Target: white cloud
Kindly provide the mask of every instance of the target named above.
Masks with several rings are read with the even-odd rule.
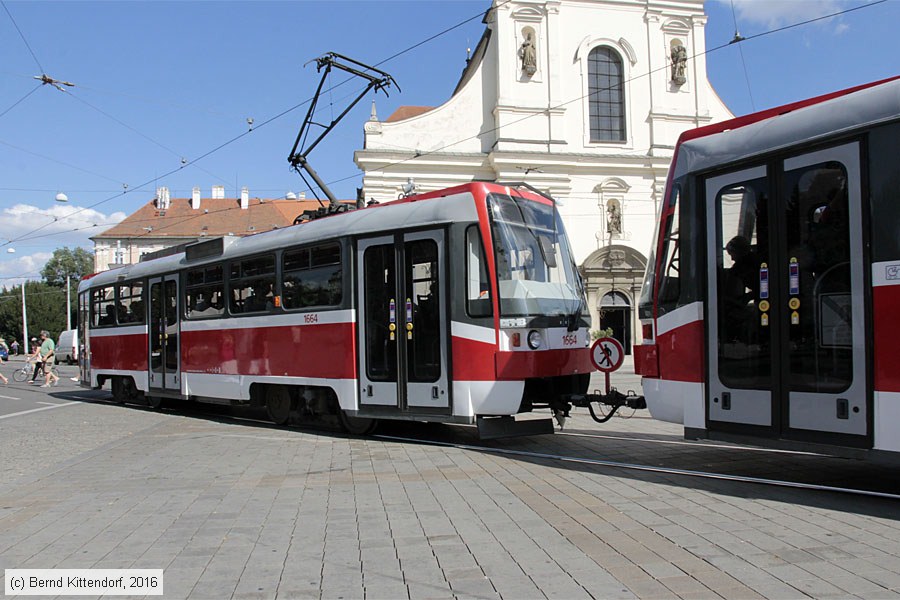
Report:
[[[88,238],[109,228],[123,220],[127,215],[123,212],[114,212],[108,216],[93,209],[59,205],[47,209],[25,204],[17,204],[11,207],[4,208],[0,214],[0,243],[10,241],[14,248],[18,243],[26,246],[45,245],[53,248],[72,245],[88,247],[92,245]]]
[[[14,286],[26,279],[39,280],[41,271],[56,249],[64,247],[81,247],[93,252],[93,243],[88,239],[122,221],[127,215],[120,211],[107,215],[90,208],[83,209],[76,206],[56,205],[48,209],[25,204],[17,204],[0,210],[0,286]]]
[[[46,263],[52,256],[52,252],[39,252],[29,255],[8,255],[12,257],[6,260],[0,261],[0,287],[10,288],[21,284],[26,280],[41,280],[40,273]]]
[[[734,0],[734,4],[739,30],[742,23],[762,25],[768,29],[772,29],[801,22],[839,12],[856,4],[846,0]],[[820,21],[823,26],[834,28],[834,32],[839,34],[846,30],[848,26],[840,22],[841,17]],[[726,4],[730,4],[729,0],[722,0]]]

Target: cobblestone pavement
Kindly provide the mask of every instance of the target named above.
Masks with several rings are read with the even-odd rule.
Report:
[[[473,427],[399,424],[382,428],[381,437],[361,439],[328,432],[263,426],[210,412],[153,411],[108,403],[106,394],[63,390],[43,399],[60,407],[0,418],[0,565],[4,568],[162,568],[167,598],[854,598],[900,598],[900,504],[892,500],[716,480],[400,441],[411,436],[474,444]],[[896,471],[853,461],[684,441],[678,427],[652,421],[642,412],[598,426],[578,411],[562,434],[492,442],[493,449],[526,451],[759,476],[792,477],[840,485],[877,480],[897,492]]]

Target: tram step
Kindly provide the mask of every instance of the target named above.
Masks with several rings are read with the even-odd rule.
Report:
[[[548,434],[554,433],[554,427],[552,418],[542,419],[517,420],[512,416],[489,417],[478,416],[476,420],[480,440]]]

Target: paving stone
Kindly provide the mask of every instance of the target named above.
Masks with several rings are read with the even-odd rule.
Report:
[[[555,462],[471,451],[282,429],[258,429],[212,420],[86,403],[25,421],[12,435],[45,440],[54,453],[37,449],[38,460],[24,476],[0,476],[0,568],[52,568],[57,566],[166,568],[166,596],[202,598],[331,598],[335,597],[486,598],[701,598],[896,597],[900,584],[900,510],[887,501],[848,497],[823,500],[821,494]],[[683,441],[679,429],[647,419],[614,419],[601,430],[578,411],[568,424],[583,434],[495,442],[498,447],[671,464],[683,468],[739,468],[802,473],[812,464],[806,461],[784,467],[782,455],[769,460],[763,451],[733,453]],[[71,436],[85,421],[109,423],[90,445]],[[0,448],[1,462],[29,465],[30,456],[4,443]],[[435,430],[467,438],[469,429],[443,426]],[[56,432],[73,443],[71,452],[60,452]],[[842,463],[828,463],[830,477]]]

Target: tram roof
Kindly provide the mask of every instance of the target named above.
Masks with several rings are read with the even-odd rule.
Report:
[[[102,272],[84,280],[78,289],[102,285],[107,285],[123,280],[164,274],[190,266],[208,264],[240,256],[246,256],[288,247],[357,235],[392,234],[399,230],[438,224],[473,220],[477,217],[472,191],[475,186],[492,186],[481,182],[466,184],[435,192],[317,219],[285,228],[242,237],[226,238],[223,253],[206,258],[188,261],[183,251],[167,256]]]
[[[795,145],[812,143],[821,138],[834,136],[866,126],[897,119],[900,115],[900,76],[786,105],[686,132],[681,137],[673,174],[677,178],[689,173],[738,162],[745,159]]]

